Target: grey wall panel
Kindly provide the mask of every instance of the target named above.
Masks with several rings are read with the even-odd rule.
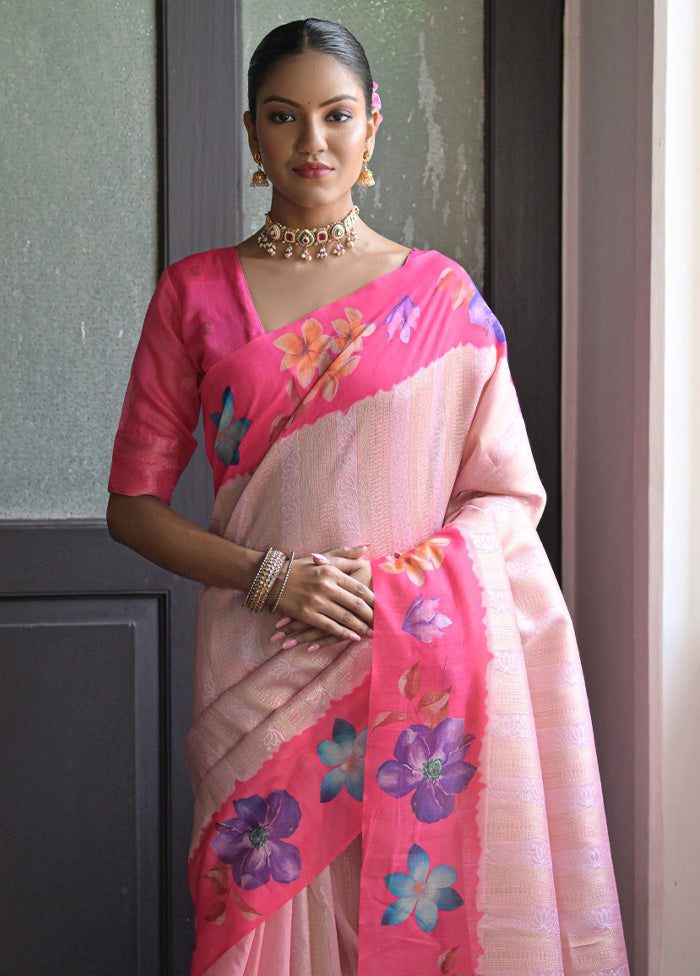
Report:
[[[0,327],[4,352],[0,358],[0,421],[4,448],[0,470],[0,514],[6,518],[100,517],[104,510],[113,433],[145,307],[157,277],[157,169],[155,4],[134,0],[100,4],[90,0],[3,0],[0,45],[3,81],[0,103],[2,212],[0,227],[3,273],[0,282]]]

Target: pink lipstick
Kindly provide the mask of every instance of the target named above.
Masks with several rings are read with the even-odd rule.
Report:
[[[309,162],[293,168],[293,172],[302,178],[313,179],[320,178],[332,172],[332,169],[323,163],[315,162]]]

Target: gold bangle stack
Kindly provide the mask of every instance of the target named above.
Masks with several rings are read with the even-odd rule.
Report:
[[[274,585],[287,558],[283,552],[271,546],[265,554],[246,596],[245,604],[252,612],[257,613],[262,611],[268,596]]]
[[[288,564],[283,578],[282,583],[271,611],[274,613],[277,609],[288,581],[291,570],[295,557],[295,552],[292,550],[290,555]]]

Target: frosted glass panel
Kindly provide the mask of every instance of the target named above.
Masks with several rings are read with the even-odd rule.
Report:
[[[331,19],[345,24],[364,45],[383,103],[384,121],[380,129],[371,166],[377,185],[373,188],[356,188],[353,195],[365,219],[381,233],[412,246],[438,248],[464,264],[480,284],[484,265],[484,133],[483,0],[457,3],[426,0],[348,0],[334,3],[309,1],[302,6],[291,0],[267,3],[242,0],[245,71],[250,55],[263,35],[276,25],[304,16]],[[269,203],[269,191],[249,189],[244,192],[246,235],[258,228]]]
[[[3,146],[0,161],[3,207],[1,238],[4,265],[1,292],[0,419],[3,455],[0,464],[0,518],[103,517],[111,447],[129,367],[146,305],[154,285],[157,261],[157,183],[155,97],[155,4],[131,0],[106,3],[84,0],[5,0],[0,45],[5,85],[0,110]]]

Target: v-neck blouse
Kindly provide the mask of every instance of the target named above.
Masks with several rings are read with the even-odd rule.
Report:
[[[403,270],[420,251],[414,247],[410,249],[401,265],[382,274],[361,286],[353,292],[345,294],[322,305],[274,329],[265,329],[258,313],[236,246],[232,250],[239,282],[240,294],[248,309],[251,320],[255,321],[262,333],[268,335],[282,330],[291,328],[310,317],[322,315],[326,310],[336,305],[347,305],[355,301],[368,290],[378,286],[383,286],[392,275]]]
[[[151,494],[168,503],[175,485],[196,447],[195,430],[200,415],[202,383],[218,362],[250,343],[271,343],[275,334],[295,329],[311,317],[342,315],[345,308],[361,300],[364,307],[383,297],[388,280],[411,274],[413,263],[430,255],[450,261],[437,253],[412,249],[403,264],[346,295],[324,305],[275,330],[266,332],[256,311],[235,247],[226,247],[193,254],[164,269],[149,305],[133,362],[115,442],[109,484],[110,492],[132,495]]]

